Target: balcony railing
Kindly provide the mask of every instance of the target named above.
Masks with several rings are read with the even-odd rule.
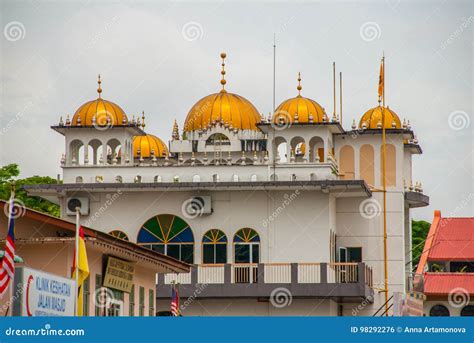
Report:
[[[373,283],[372,269],[363,263],[264,263],[259,264],[214,264],[192,265],[191,272],[184,274],[158,274],[157,297],[169,297],[169,284],[175,282],[181,284],[182,296],[191,295],[198,285],[206,285],[200,293],[200,297],[268,297],[273,289],[280,287],[288,288],[294,296],[306,297],[310,296],[323,297],[331,297],[348,300],[356,298],[366,298],[373,293],[372,287]]]

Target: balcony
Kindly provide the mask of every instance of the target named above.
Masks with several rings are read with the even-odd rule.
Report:
[[[159,274],[157,281],[157,298],[165,299],[170,297],[170,284],[176,282],[180,284],[180,297],[215,298],[269,298],[273,290],[280,287],[288,289],[293,297],[308,298],[329,298],[341,302],[356,302],[362,300],[373,301],[373,288],[372,269],[363,263],[262,263],[260,264],[233,264],[193,265],[190,273],[182,274]]]

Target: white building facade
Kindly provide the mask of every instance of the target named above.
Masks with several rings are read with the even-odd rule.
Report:
[[[130,120],[119,106],[102,98],[99,79],[99,98],[81,106],[72,117],[52,128],[65,136],[65,152],[61,162],[63,169],[63,184],[30,186],[28,192],[59,202],[63,218],[73,220],[72,212],[77,204],[81,206],[81,223],[101,231],[120,233],[120,237],[192,264],[190,274],[167,275],[157,278],[157,311],[169,311],[171,282],[179,282],[182,315],[371,315],[384,313],[385,298],[385,250],[387,264],[388,294],[405,291],[407,275],[411,272],[411,208],[428,205],[429,198],[423,194],[420,184],[412,180],[412,155],[422,152],[408,121],[402,123],[394,110],[379,105],[364,113],[358,126],[345,130],[336,114],[329,116],[317,102],[301,95],[300,77],[297,96],[284,101],[270,118],[264,118],[248,100],[225,89],[224,53],[222,56],[222,90],[198,101],[191,109],[180,133],[176,121],[169,145],[144,131],[144,117]],[[383,132],[386,136],[385,158],[387,245],[384,250],[384,231]]]

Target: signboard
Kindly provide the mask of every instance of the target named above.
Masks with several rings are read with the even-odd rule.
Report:
[[[399,292],[394,292],[394,296],[393,300],[394,306],[394,316],[423,316],[423,301],[425,300],[425,296],[421,293],[415,292],[410,292],[406,294]]]
[[[134,265],[133,263],[125,261],[112,257],[108,257],[107,265],[104,279],[103,286],[125,292],[130,293],[133,285]]]
[[[74,316],[75,302],[75,280],[66,278],[26,267],[17,267],[15,270],[14,284],[13,305],[13,316]]]

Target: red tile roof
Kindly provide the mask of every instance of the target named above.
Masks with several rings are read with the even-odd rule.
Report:
[[[428,256],[428,261],[474,261],[474,218],[441,218],[437,226],[437,228]]]
[[[452,292],[459,293],[463,293],[468,292],[472,297],[474,294],[474,273],[424,273],[424,293],[427,295],[447,295]]]

